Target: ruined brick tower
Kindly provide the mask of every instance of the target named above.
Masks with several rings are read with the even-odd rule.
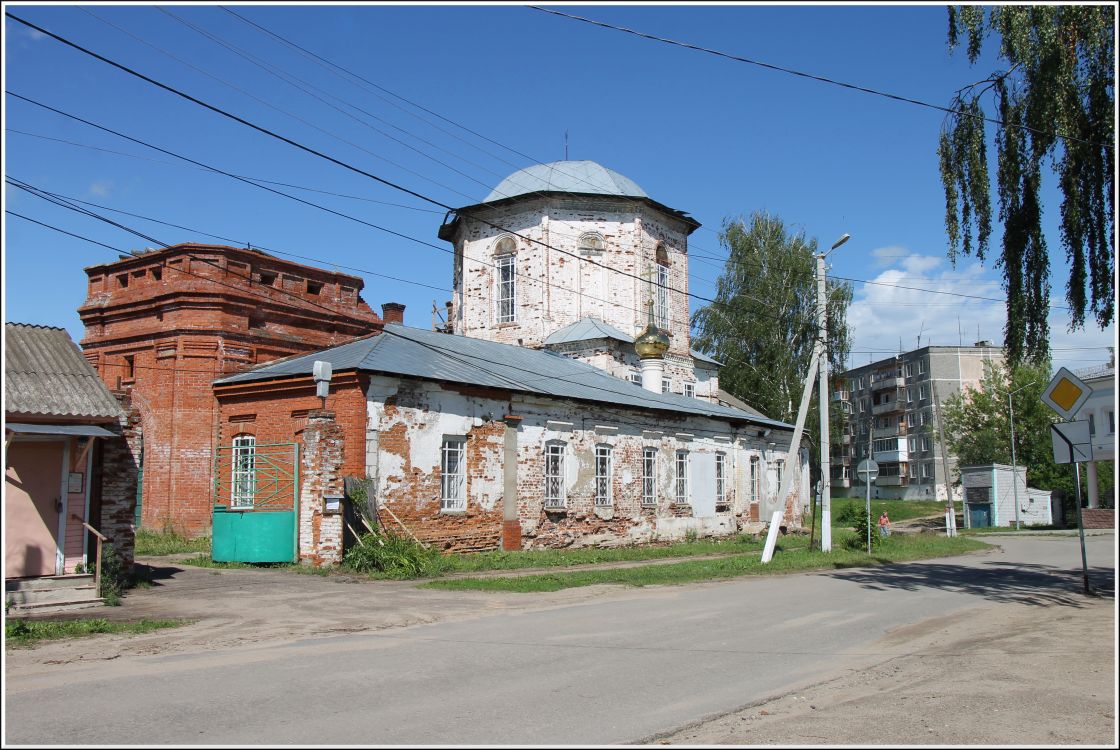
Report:
[[[142,487],[138,502],[139,524],[158,529],[168,526],[191,535],[209,534],[211,514],[211,476],[218,412],[211,381],[252,365],[329,346],[380,330],[381,320],[360,296],[364,284],[361,278],[285,261],[260,251],[210,245],[184,244],[86,268],[89,295],[78,311],[86,331],[81,343],[87,358],[110,389],[128,392],[142,432]]]

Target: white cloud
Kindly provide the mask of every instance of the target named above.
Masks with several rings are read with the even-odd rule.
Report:
[[[854,334],[849,366],[856,366],[883,359],[900,350],[907,351],[917,348],[919,331],[922,345],[970,345],[981,339],[1002,345],[1006,314],[1003,289],[998,274],[976,262],[951,267],[943,256],[915,253],[896,246],[873,250],[875,262],[891,266],[868,279],[874,284],[855,284],[854,300],[848,311],[848,321]],[[1108,360],[1108,350],[1103,348],[1116,343],[1116,325],[1102,331],[1091,324],[1084,330],[1074,333],[1067,332],[1069,319],[1068,310],[1054,308],[1050,317],[1053,365],[1075,369]],[[951,292],[961,296],[940,293]]]
[[[35,29],[27,28],[25,27],[24,29],[26,36],[35,41],[37,41],[48,38],[47,35],[42,32]]]
[[[106,180],[98,180],[91,184],[88,190],[91,195],[103,198],[108,197],[113,187],[112,181]]]

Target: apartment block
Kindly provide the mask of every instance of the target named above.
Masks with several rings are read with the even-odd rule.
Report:
[[[1003,351],[986,340],[969,347],[927,346],[848,370],[834,377],[834,398],[849,417],[842,438],[832,446],[831,488],[833,497],[863,497],[866,490],[855,474],[859,461],[871,457],[879,464],[879,475],[870,488],[873,499],[946,499],[946,463],[951,483],[957,476],[957,458],[950,453],[944,462],[937,432],[940,411],[951,396],[969,388],[979,388],[988,364],[1003,363]]]

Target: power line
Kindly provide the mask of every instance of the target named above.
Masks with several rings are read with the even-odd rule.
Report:
[[[1101,148],[1112,149],[1112,144],[1104,144],[1086,140],[1054,131],[1047,131],[1017,123],[1009,124],[995,118],[977,115],[918,100],[775,65],[734,55],[717,50],[666,38],[554,10],[533,6],[526,7],[545,13],[636,36],[646,39],[710,54],[723,58],[752,65],[857,91],[940,111],[953,115],[973,118],[1006,127],[1016,127],[1037,134],[1060,138]]]
[[[609,394],[638,398],[633,391],[619,390],[593,385],[577,380],[572,380],[552,374],[542,375],[537,371],[519,367],[508,362],[499,362],[478,356],[465,359],[457,352],[451,349],[416,340],[392,330],[392,328],[384,325],[374,335],[386,334],[402,338],[414,344],[439,353],[448,358],[466,365],[475,367],[526,391],[533,391],[534,387],[530,383],[539,381],[566,382]],[[166,249],[170,246],[135,230],[83,209],[67,206],[64,201],[50,200],[58,205],[72,208],[77,211],[106,222],[161,245]],[[209,282],[266,300],[274,301],[264,295],[225,283],[213,278],[194,273],[181,268],[175,268],[176,272],[201,278]],[[479,361],[529,373],[536,377],[533,378],[517,380],[478,364]],[[274,291],[293,298],[302,304],[317,307],[337,315],[339,311],[318,303],[304,299],[285,289],[274,289]],[[90,241],[118,252],[122,252],[133,257],[142,258],[142,254],[132,251],[122,251],[38,221],[28,220],[71,236]],[[664,402],[646,397],[640,397],[639,400],[650,403],[654,409],[671,410]],[[186,253],[190,258],[217,268],[222,268],[212,260]],[[242,275],[228,269],[222,269],[230,275],[252,282],[251,275]],[[759,418],[754,415],[744,412],[742,420],[758,423]],[[717,415],[701,415],[711,419],[722,419]],[[607,377],[611,376],[595,367],[596,373],[600,372]],[[763,417],[768,424],[777,421]],[[548,394],[555,398],[565,397]],[[13,182],[16,187],[24,187]],[[267,367],[268,362],[260,364]],[[34,190],[27,190],[33,194]],[[20,218],[28,218],[21,215]]]

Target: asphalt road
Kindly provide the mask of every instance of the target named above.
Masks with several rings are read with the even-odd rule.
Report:
[[[890,630],[965,610],[1033,604],[1076,608],[1081,600],[1080,558],[1076,537],[999,537],[1003,551],[878,568],[746,579],[705,585],[626,590],[593,602],[383,631],[211,651],[121,658],[97,664],[60,665],[58,671],[7,680],[6,739],[15,744],[594,744],[632,742],[767,698],[847,670],[864,668],[906,651],[906,642],[876,643]],[[1093,584],[1114,596],[1114,535],[1087,538]]]

